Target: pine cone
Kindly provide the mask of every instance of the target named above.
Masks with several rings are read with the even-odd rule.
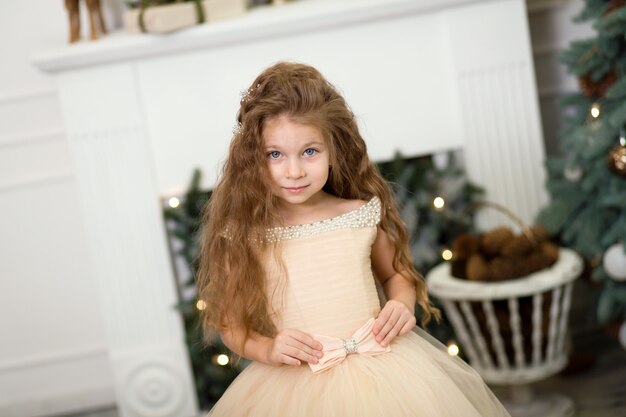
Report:
[[[550,266],[554,264],[558,260],[559,256],[559,250],[558,246],[550,242],[542,242],[541,247],[541,251],[546,257],[546,258],[550,260]]]
[[[587,74],[579,78],[579,84],[583,92],[586,96],[596,98],[600,98],[604,97],[606,92],[611,85],[616,81],[617,77],[615,69],[611,69],[608,73],[603,76],[600,80],[596,81],[593,80],[590,74]]]
[[[470,257],[467,263],[466,275],[469,280],[478,281],[488,281],[490,278],[488,265],[481,255],[475,254]]]
[[[495,256],[499,253],[501,249],[508,241],[512,239],[514,235],[510,228],[506,227],[498,227],[486,233],[481,237],[480,244],[483,253],[489,257]]]
[[[452,245],[452,251],[454,255],[454,259],[461,260],[467,260],[473,254],[478,252],[479,242],[477,237],[467,234],[462,234],[457,236]]]
[[[496,257],[489,262],[490,275],[493,281],[501,281],[510,279],[515,278],[515,268],[506,258],[502,257]]]
[[[467,260],[463,260],[453,259],[451,262],[451,275],[454,277],[462,279],[468,279],[467,274]]]
[[[548,241],[550,238],[549,234],[543,226],[538,224],[533,225],[529,228],[531,232],[536,239],[541,242],[546,241]]]
[[[533,273],[546,268],[552,265],[551,259],[546,255],[540,251],[538,252],[534,252],[528,256],[526,260],[526,264],[529,270],[528,273]]]
[[[619,9],[625,6],[626,4],[626,0],[610,0],[607,8],[603,14],[603,16],[606,16]]]
[[[523,256],[529,253],[534,249],[533,243],[529,240],[527,236],[522,234],[515,236],[511,239],[501,248],[500,253],[505,256]]]

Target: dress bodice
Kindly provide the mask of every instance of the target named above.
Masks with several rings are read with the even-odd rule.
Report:
[[[371,248],[376,236],[380,213],[380,200],[375,197],[359,208],[331,219],[308,224],[270,229],[270,238],[278,241],[279,253],[284,265],[284,270],[274,255],[265,256],[265,268],[268,275],[268,295],[276,312],[275,321],[279,329],[294,328],[313,334],[321,334],[338,337],[347,337],[371,317],[376,317],[381,308],[371,267]]]
[[[269,248],[263,261],[268,278],[267,283],[268,295],[277,314],[273,319],[279,329],[292,328],[307,332],[322,344],[323,355],[318,363],[303,363],[299,366],[276,366],[254,361],[238,376],[211,411],[208,417],[305,416],[414,417],[418,416],[441,417],[457,416],[472,417],[510,417],[476,373],[460,359],[449,355],[445,347],[417,328],[396,338],[384,349],[372,336],[371,327],[380,310],[380,305],[371,266],[371,249],[376,237],[380,213],[380,201],[374,198],[362,207],[337,217],[320,222],[292,227],[271,229],[269,239],[275,239],[279,250],[274,252]]]

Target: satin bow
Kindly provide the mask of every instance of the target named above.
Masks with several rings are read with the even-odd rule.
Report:
[[[314,374],[322,372],[342,362],[348,354],[353,353],[372,356],[391,351],[389,346],[383,347],[376,341],[372,331],[376,319],[370,318],[365,324],[355,331],[351,338],[344,340],[339,338],[320,335],[313,335],[314,339],[320,342],[323,346],[323,356],[316,364],[308,363]]]

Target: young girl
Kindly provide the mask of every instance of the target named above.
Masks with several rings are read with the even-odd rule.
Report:
[[[429,302],[423,278],[416,273],[408,253],[407,234],[387,185],[368,157],[354,116],[337,90],[313,67],[294,63],[277,63],[261,73],[244,94],[238,114],[238,126],[220,179],[205,210],[198,282],[200,296],[207,304],[202,321],[206,331],[218,331],[226,345],[238,354],[253,361],[231,385],[209,415],[216,416],[382,416],[468,417],[509,416],[476,373],[460,359],[450,357],[441,345],[415,326],[414,306],[417,302],[423,312],[422,325],[439,313]],[[378,279],[387,301],[381,307],[374,279]]]

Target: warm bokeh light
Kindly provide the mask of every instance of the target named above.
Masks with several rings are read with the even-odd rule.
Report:
[[[443,198],[441,197],[436,197],[433,201],[433,205],[437,210],[441,210],[444,208],[445,204],[445,202]]]
[[[592,117],[594,118],[598,118],[600,114],[600,105],[597,103],[593,103],[593,104],[590,111]]]
[[[175,197],[171,197],[168,201],[169,206],[173,208],[174,208],[178,207],[180,203],[179,199]]]
[[[449,355],[453,356],[457,356],[459,354],[460,350],[458,346],[453,342],[452,342],[448,344],[447,352],[448,350]]]
[[[228,364],[229,362],[229,357],[225,354],[221,354],[219,355],[218,355],[216,360],[219,365],[224,366]]]
[[[453,256],[453,252],[451,250],[447,249],[443,250],[441,255],[443,259],[447,261],[451,260]]]
[[[206,302],[203,300],[198,300],[196,304],[197,309],[201,311],[205,309],[206,307]]]

